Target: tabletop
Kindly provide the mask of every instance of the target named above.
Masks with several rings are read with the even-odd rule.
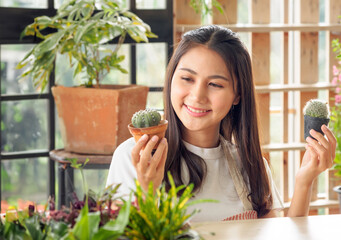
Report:
[[[90,164],[110,164],[112,159],[112,154],[110,155],[105,155],[85,154],[79,154],[71,152],[66,151],[63,149],[57,149],[50,151],[49,155],[51,159],[58,162],[62,164],[70,164],[70,161],[65,160],[68,158],[76,158],[78,163],[84,163],[88,158],[89,160],[88,166]]]
[[[231,221],[221,222],[193,223],[192,225],[195,230],[199,232],[204,239],[209,240],[222,240],[229,239],[227,240],[236,239],[240,240],[247,239],[258,239],[265,240],[270,239],[307,240],[327,240],[341,239],[341,214],[337,214],[333,215],[323,215],[303,217],[292,217],[294,218],[284,217],[250,220]]]

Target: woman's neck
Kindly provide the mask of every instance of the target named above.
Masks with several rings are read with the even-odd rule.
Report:
[[[183,140],[195,146],[205,148],[213,148],[218,146],[219,144],[219,131],[212,131],[212,132],[208,134],[207,132],[197,132],[185,130],[184,132],[183,130]]]

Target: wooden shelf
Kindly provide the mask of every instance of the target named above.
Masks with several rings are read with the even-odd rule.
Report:
[[[269,32],[280,31],[284,32],[293,31],[308,32],[329,31],[336,32],[341,32],[341,24],[327,24],[323,23],[317,24],[277,24],[274,23],[270,24],[220,24],[220,25],[228,28],[235,32]],[[202,25],[180,24],[176,24],[176,32],[184,32],[195,29]]]
[[[305,91],[309,91],[328,90],[332,90],[336,88],[336,86],[330,83],[322,82],[318,83],[312,84],[277,84],[261,85],[255,86],[256,92],[259,93],[278,92],[299,91],[303,92]]]
[[[314,209],[325,208],[338,208],[339,206],[339,202],[338,200],[334,200],[318,199],[318,200],[310,202],[310,210]],[[289,202],[285,202],[284,205],[284,209],[289,209],[291,203]]]
[[[270,144],[262,145],[262,148],[263,152],[283,151],[296,150],[305,150],[305,143],[274,143]]]

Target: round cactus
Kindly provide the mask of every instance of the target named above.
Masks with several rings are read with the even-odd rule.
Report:
[[[145,110],[141,110],[135,113],[132,118],[132,125],[137,128],[144,128],[153,126],[157,126],[161,120],[161,115],[155,110],[147,109]]]
[[[327,102],[322,101],[318,99],[313,99],[309,101],[308,101],[305,106],[303,110],[304,115],[308,115],[308,116],[326,119],[330,118],[329,117],[329,107]]]

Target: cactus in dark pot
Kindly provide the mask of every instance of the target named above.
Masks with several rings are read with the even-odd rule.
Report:
[[[161,119],[161,115],[155,110],[147,109],[145,110],[141,110],[135,113],[132,118],[132,125],[137,128],[144,128],[149,127],[156,126],[160,123]]]
[[[307,138],[308,136],[313,137],[308,132],[312,129],[323,134],[321,127],[323,124],[328,125],[329,121],[329,107],[327,102],[319,100],[320,99],[313,99],[309,101],[308,101],[305,106],[303,110],[304,116],[304,137]]]

